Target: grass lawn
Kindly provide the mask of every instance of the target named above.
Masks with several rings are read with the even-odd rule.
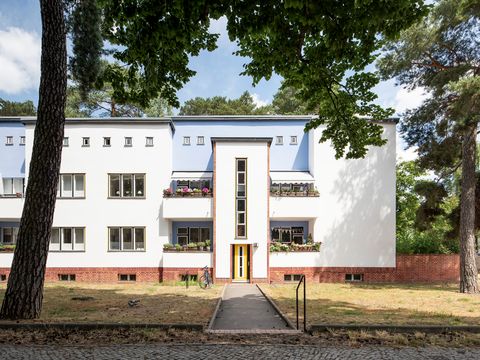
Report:
[[[480,325],[480,295],[467,295],[458,293],[458,285],[454,284],[433,285],[401,284],[307,284],[307,320],[309,324],[391,324],[400,325],[415,324],[422,325],[426,324],[447,325]],[[295,318],[295,292],[296,284],[280,285],[262,285],[262,289],[275,301],[282,311],[294,322]],[[300,308],[300,317],[304,313]],[[303,297],[303,287],[301,293]]]
[[[41,318],[34,321],[41,322],[96,322],[147,323],[184,323],[207,324],[212,315],[221,292],[222,286],[217,286],[204,291],[197,286],[190,286],[188,290],[183,286],[168,286],[160,284],[98,284],[70,283],[66,284],[46,283],[45,288],[43,308]],[[137,307],[128,307],[128,301],[133,299],[141,300]],[[79,296],[86,296],[93,297],[93,300],[81,301],[71,299]],[[6,284],[1,284],[0,289],[0,301],[3,300]]]

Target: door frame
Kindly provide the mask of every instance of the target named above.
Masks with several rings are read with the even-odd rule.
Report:
[[[249,244],[232,244],[231,249],[231,281],[234,282],[251,282],[251,245]],[[236,262],[235,249],[237,245],[239,245],[246,246],[247,252],[244,256],[246,260],[246,280],[236,280],[235,277],[235,270]]]

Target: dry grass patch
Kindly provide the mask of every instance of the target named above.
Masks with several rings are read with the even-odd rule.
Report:
[[[71,283],[67,284],[47,283],[45,288],[43,308],[41,317],[35,322],[83,322],[114,323],[173,323],[180,324],[184,323],[207,324],[212,315],[221,291],[221,287],[214,287],[205,291],[196,286],[192,286],[187,289],[183,286],[167,286],[160,284],[97,284]],[[133,299],[140,300],[138,306],[130,307],[127,302]],[[4,300],[5,284],[0,286],[0,301]],[[94,299],[82,301],[71,299],[77,297],[91,297]]]
[[[480,325],[480,295],[459,294],[457,284],[444,284],[440,285],[428,284],[424,285],[412,284],[313,284],[309,283],[307,287],[307,315],[309,324],[359,324],[432,325]],[[295,291],[296,285],[280,285],[261,286],[274,300],[283,312],[293,321],[295,320]]]

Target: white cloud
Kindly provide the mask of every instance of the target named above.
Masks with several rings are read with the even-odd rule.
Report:
[[[28,32],[19,28],[12,27],[5,30],[0,30],[0,91],[10,94],[17,94],[23,91],[33,89],[38,87],[40,76],[41,41],[39,35],[35,32]]]
[[[397,92],[395,96],[395,102],[394,107],[398,115],[404,112],[409,109],[413,109],[421,105],[423,101],[429,97],[429,95],[424,88],[418,87],[413,90],[409,91],[410,90],[404,88],[400,88]]]
[[[404,161],[409,161],[414,160],[418,157],[417,152],[417,147],[414,146],[407,149],[405,149],[406,147],[406,143],[402,140],[398,131],[397,130],[396,139],[396,152],[397,162]]]
[[[254,93],[251,94],[254,103],[256,106],[256,108],[263,107],[261,106],[266,106],[268,103],[268,101],[265,101],[260,99],[258,94]]]

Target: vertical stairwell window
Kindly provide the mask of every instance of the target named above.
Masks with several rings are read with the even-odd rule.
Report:
[[[236,238],[246,238],[246,229],[247,225],[246,221],[247,217],[247,174],[246,170],[247,164],[247,159],[236,159],[236,189],[235,193],[236,199]]]

